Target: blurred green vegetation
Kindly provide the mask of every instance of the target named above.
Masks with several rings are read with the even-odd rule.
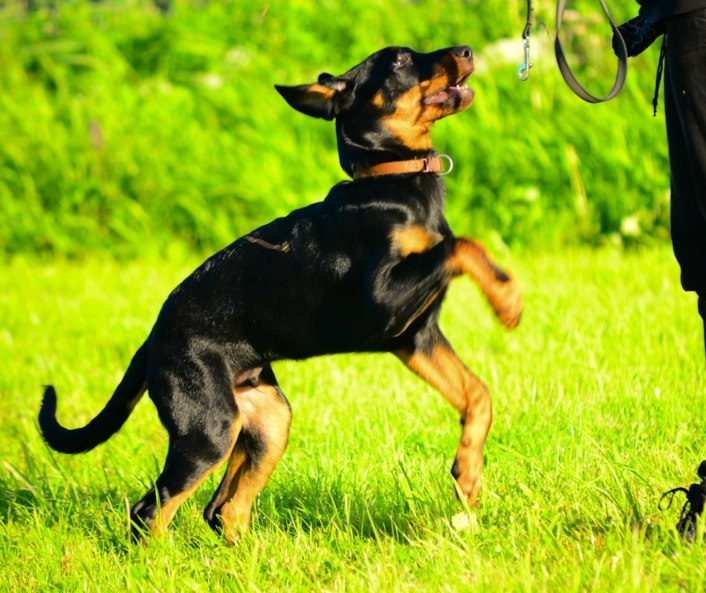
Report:
[[[534,67],[529,82],[519,82],[515,74],[521,59],[525,0],[360,0],[353,4],[337,1],[182,1],[163,14],[152,2],[130,1],[32,3],[0,2],[0,253],[75,256],[105,250],[122,257],[166,250],[171,244],[205,252],[223,246],[242,233],[292,209],[323,198],[331,185],[345,177],[338,166],[333,125],[292,112],[272,86],[310,82],[322,71],[341,73],[381,47],[400,43],[424,52],[462,42],[476,50],[476,102],[471,111],[436,124],[435,146],[454,157],[457,167],[448,180],[448,213],[455,230],[492,241],[535,248],[576,244],[661,242],[668,237],[668,165],[663,117],[652,118],[651,106],[657,47],[632,63],[625,91],[615,102],[596,106],[583,103],[566,88],[558,73],[551,48],[554,23],[554,2],[538,1],[532,42]],[[567,42],[579,74],[595,93],[605,92],[612,84],[616,62],[610,50],[610,30],[594,1],[575,1],[567,18]],[[633,0],[616,0],[610,5],[619,22],[637,12]]]

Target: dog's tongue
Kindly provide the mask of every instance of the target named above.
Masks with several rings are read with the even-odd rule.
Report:
[[[461,96],[471,91],[467,86],[462,86],[457,83],[424,98],[424,104],[437,104],[447,102],[449,99],[463,97]]]

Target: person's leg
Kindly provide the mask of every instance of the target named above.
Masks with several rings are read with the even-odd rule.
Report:
[[[705,350],[706,350],[706,297],[703,293],[699,295],[699,303],[698,301],[699,312],[702,318],[704,329],[703,333]]]
[[[706,341],[706,67],[706,9],[667,20],[667,49],[665,79],[665,104],[671,175],[671,218],[674,253],[681,269],[681,282],[684,290],[696,292],[699,296],[698,309],[703,321]],[[701,482],[693,484],[688,488],[676,488],[666,494],[672,496],[677,492],[685,493],[687,499],[676,527],[681,536],[691,542],[696,536],[696,518],[702,514],[706,500],[706,462],[702,462],[698,472]]]
[[[685,290],[698,292],[699,298],[699,313],[706,324],[706,67],[706,8],[671,19],[667,23],[667,65],[665,79],[665,101],[672,185],[671,208],[672,237],[675,255],[680,265],[682,285]]]

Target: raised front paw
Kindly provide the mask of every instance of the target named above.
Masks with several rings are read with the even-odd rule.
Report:
[[[519,284],[514,278],[503,272],[489,288],[486,293],[489,301],[501,323],[509,329],[515,329],[519,324],[522,316],[523,308],[523,299]]]
[[[509,274],[498,267],[489,257],[486,251],[478,242],[464,238],[456,239],[453,255],[449,258],[448,267],[453,274],[467,274],[477,282],[489,301],[501,323],[510,329],[517,327],[521,318],[523,307],[523,301],[518,282]]]

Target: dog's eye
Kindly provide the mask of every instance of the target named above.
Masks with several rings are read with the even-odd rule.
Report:
[[[394,69],[399,69],[407,66],[411,64],[412,58],[410,54],[405,52],[401,52],[397,54],[397,55],[392,65]]]

